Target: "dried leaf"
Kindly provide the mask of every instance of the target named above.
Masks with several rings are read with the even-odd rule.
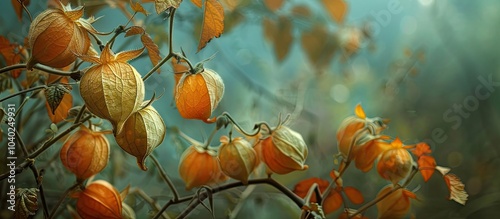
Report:
[[[328,187],[329,183],[328,181],[317,177],[313,177],[313,178],[306,179],[301,181],[296,184],[293,190],[293,192],[297,195],[302,198],[305,198],[309,190],[315,182],[318,186],[320,192],[323,193],[326,189]],[[315,203],[317,202],[316,197],[315,195],[311,195],[310,202],[314,202]]]
[[[143,7],[139,2],[130,2],[130,5],[133,11],[137,13],[141,13],[147,16],[149,14]]]
[[[332,19],[338,23],[343,23],[345,15],[346,15],[348,7],[346,2],[343,0],[322,0],[324,6],[332,18]]]
[[[4,59],[7,66],[20,63],[21,59],[20,51],[25,49],[21,46],[15,43],[11,43],[8,39],[3,36],[0,36],[0,54],[3,58]],[[21,69],[15,69],[10,71],[11,72],[11,76],[15,79],[19,77],[21,73]]]
[[[129,30],[126,32],[125,37],[126,37],[139,34],[143,34],[145,33],[145,29],[143,27],[137,26],[131,26]]]
[[[173,7],[174,8],[178,8],[182,0],[155,0],[155,7],[157,14],[160,14],[165,11],[169,8]]]
[[[447,185],[450,192],[450,194],[449,199],[461,204],[464,206],[468,198],[468,194],[465,190],[465,186],[457,176],[453,174],[448,174],[444,176],[444,179]]]
[[[295,16],[301,17],[308,18],[311,16],[311,12],[309,8],[307,6],[303,5],[295,5],[291,10],[292,14]]]
[[[307,56],[309,61],[316,67],[319,69],[327,67],[333,57],[338,46],[338,43],[334,36],[330,34],[325,26],[316,25],[309,31],[303,33],[301,39],[301,45]]]
[[[23,8],[22,4],[26,6],[28,6],[30,4],[30,0],[11,0],[11,3],[17,16],[20,22],[21,20],[22,22]]]
[[[192,3],[199,8],[203,7],[202,6],[202,0],[191,0]]]
[[[221,4],[216,0],[205,0],[205,4],[202,28],[201,36],[198,47],[198,52],[205,47],[208,42],[213,38],[218,38],[223,33],[224,29],[224,10]]]
[[[270,10],[274,12],[279,9],[283,5],[284,1],[285,0],[264,0],[264,3],[266,7]]]
[[[36,188],[20,188],[16,189],[16,202],[14,214],[14,218],[17,219],[21,219],[33,217],[38,209],[38,194],[39,190]]]
[[[265,39],[270,42],[274,42],[274,39],[277,34],[277,26],[276,21],[270,19],[266,17],[264,17],[262,21],[263,23],[262,22],[264,37]]]
[[[64,87],[55,88],[58,90],[54,90],[50,97],[47,97],[47,93],[46,95],[47,99],[46,104],[47,111],[49,117],[52,122],[57,124],[58,123],[65,119],[66,119],[73,104],[73,100],[72,96],[69,92],[65,92],[64,89],[68,90],[69,89],[63,86],[65,85],[60,85]],[[57,106],[54,111],[55,101],[53,102],[53,100],[55,100],[59,99],[61,94],[64,94],[60,100],[59,104],[57,104]],[[59,82],[64,84],[69,82],[67,77],[63,77]],[[49,99],[51,99],[51,101],[53,103],[49,103]]]
[[[60,84],[59,83],[48,87],[44,92],[47,101],[51,110],[51,113],[54,114],[57,108],[61,102],[65,94],[67,94],[71,92],[72,87],[68,85]]]
[[[376,204],[378,211],[378,219],[393,219],[404,218],[407,214],[410,208],[410,198],[416,198],[415,194],[407,190],[403,189],[398,189],[393,192],[393,184],[385,187],[378,193],[377,198],[387,195],[386,197]],[[391,193],[388,195],[386,194]]]
[[[12,78],[6,74],[0,74],[0,93],[4,92],[5,90],[12,89]]]
[[[144,45],[148,52],[148,55],[154,67],[155,66],[156,66],[162,58],[161,58],[159,49],[158,45],[154,43],[149,34],[145,33],[141,36],[141,41],[143,45]],[[160,73],[160,69],[162,68],[158,68],[157,72]]]
[[[274,41],[273,41],[275,53],[276,57],[279,62],[283,61],[284,59],[287,55],[291,47],[293,41],[292,28],[292,23],[290,19],[284,16],[280,16],[278,20],[277,31],[276,35],[274,37]]]
[[[435,170],[436,164],[434,157],[426,155],[425,155],[418,157],[418,164],[420,172],[422,175],[425,182],[427,182],[433,174]]]
[[[364,198],[361,192],[357,189],[353,187],[345,187],[343,188],[344,192],[349,199],[353,204],[361,204],[364,202]]]
[[[449,173],[451,169],[447,167],[437,166],[434,168],[443,175],[443,176]]]
[[[419,143],[418,143],[412,151],[412,152],[415,156],[419,157],[423,155],[428,155],[432,152],[429,145],[427,143],[423,142]]]
[[[341,194],[336,190],[332,190],[329,195],[325,198],[323,202],[323,206],[322,206],[325,213],[326,214],[332,213],[341,207],[343,202]]]

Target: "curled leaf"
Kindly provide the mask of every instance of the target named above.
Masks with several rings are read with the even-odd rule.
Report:
[[[465,186],[458,177],[454,174],[446,174],[444,177],[445,182],[448,187],[450,194],[449,199],[461,204],[464,206],[468,198],[468,194],[465,190]]]
[[[38,194],[39,190],[36,188],[17,188],[15,194],[16,192],[15,199],[16,201],[14,214],[14,218],[18,219],[25,218],[29,218],[36,214],[36,213],[38,209]]]
[[[155,2],[155,7],[157,14],[160,14],[170,8],[178,8],[182,0],[154,0]]]
[[[224,10],[221,4],[216,0],[205,0],[204,11],[202,30],[200,39],[198,47],[198,51],[204,48],[209,41],[213,38],[218,38],[223,33],[224,27]]]
[[[70,93],[72,87],[68,85],[60,84],[55,84],[46,88],[44,93],[47,101],[50,107],[52,114],[54,114],[57,108],[61,102],[65,94]]]
[[[139,2],[133,2],[131,1],[130,5],[133,11],[137,13],[141,13],[147,16],[149,14],[143,7]]]

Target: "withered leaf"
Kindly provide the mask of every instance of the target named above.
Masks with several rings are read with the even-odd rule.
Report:
[[[281,16],[278,21],[277,31],[277,35],[274,36],[274,42],[273,40],[274,46],[275,54],[277,58],[280,62],[284,60],[284,59],[287,55],[291,47],[293,41],[292,28],[292,22],[287,17],[283,16]]]
[[[46,88],[44,93],[47,101],[51,110],[51,113],[54,114],[57,108],[63,99],[64,95],[70,93],[71,89],[72,89],[71,86],[60,84],[53,84],[53,85]]]
[[[158,45],[154,43],[149,34],[145,33],[142,35],[141,36],[141,41],[143,45],[144,45],[148,52],[148,55],[154,67],[155,66],[156,66],[162,58],[161,58],[159,49]],[[158,68],[157,72],[160,73],[160,68]]]
[[[325,8],[332,18],[332,19],[338,23],[343,23],[348,7],[346,2],[343,0],[322,0],[322,2]]]
[[[338,45],[337,41],[332,34],[329,33],[326,27],[317,25],[318,26],[313,27],[310,31],[304,32],[301,38],[301,43],[302,47],[306,54],[308,59],[315,67],[320,69],[326,67],[330,62],[334,55]]]
[[[159,14],[163,12],[169,8],[173,7],[174,8],[178,8],[178,7],[182,1],[183,0],[155,0],[155,7],[157,14]]]
[[[275,11],[279,9],[283,5],[284,1],[285,0],[264,0],[264,3],[266,7],[270,10],[274,12]]]
[[[205,4],[202,29],[201,36],[198,47],[198,52],[205,47],[208,42],[213,38],[218,38],[223,33],[224,29],[224,10],[221,4],[216,0],[205,0]]]
[[[21,20],[22,22],[23,9],[23,5],[26,6],[28,6],[30,4],[30,0],[11,0],[12,5],[17,16],[20,22]]]
[[[133,11],[137,13],[141,13],[147,16],[149,14],[143,7],[139,2],[131,2],[130,5]]]
[[[31,216],[35,215],[37,210],[38,210],[38,191],[40,191],[36,188],[20,188],[16,189],[16,204],[14,214],[14,218],[19,219],[29,218]]]
[[[139,34],[143,34],[145,31],[146,30],[142,27],[138,26],[131,26],[129,30],[126,32],[125,37],[126,37]]]

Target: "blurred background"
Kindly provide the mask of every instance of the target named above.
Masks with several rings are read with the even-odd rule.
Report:
[[[452,168],[452,172],[461,178],[469,195],[466,206],[448,200],[449,192],[442,178],[437,173],[425,184],[419,174],[410,185],[419,198],[412,202],[411,212],[417,218],[492,218],[500,214],[500,150],[496,142],[500,142],[500,46],[498,42],[500,18],[500,6],[496,0],[471,1],[461,0],[417,0],[413,1],[391,0],[344,0],[343,10],[329,8],[327,1],[224,0],[225,14],[225,30],[221,37],[213,40],[201,52],[197,50],[203,15],[203,10],[184,0],[175,16],[174,51],[183,50],[193,63],[216,55],[206,66],[218,72],[224,80],[226,92],[214,115],[227,111],[245,128],[250,130],[255,122],[264,121],[276,125],[280,114],[293,114],[289,126],[302,134],[309,147],[308,170],[274,177],[291,189],[298,181],[311,177],[329,178],[329,173],[335,166],[333,156],[337,153],[335,133],[342,120],[353,114],[355,105],[361,103],[368,117],[383,117],[392,120],[385,134],[402,139],[406,145],[425,141],[430,145],[438,165]],[[165,140],[154,152],[183,196],[192,193],[185,190],[177,169],[180,155],[190,144],[175,133],[178,129],[199,141],[204,141],[213,129],[213,125],[182,119],[176,109],[172,93],[174,83],[171,64],[167,63],[146,82],[147,97],[151,98],[154,93],[163,95],[153,105],[161,114],[168,128]],[[298,218],[300,211],[291,201],[271,187],[260,185],[255,187],[239,188],[214,195],[216,218]],[[109,165],[95,178],[107,180],[120,190],[128,185],[141,188],[163,205],[173,195],[159,176],[151,161],[147,161],[150,170],[145,172],[139,169],[134,158],[121,150],[109,135],[112,150]],[[43,153],[37,161],[45,170],[44,184],[50,206],[54,205],[63,190],[74,183],[74,176],[64,169],[58,157],[62,141]],[[108,32],[127,21],[126,11],[131,11],[127,1],[111,0],[103,1],[77,0],[86,6],[86,15],[103,16],[93,24],[98,31]],[[26,14],[19,21],[9,1],[1,1],[0,34],[11,41],[22,44],[28,32],[30,21]],[[168,52],[168,19],[156,14],[152,3],[143,3],[151,14],[147,17],[141,14],[135,16],[134,24],[143,26],[159,46],[163,58]],[[351,167],[344,176],[344,185],[354,186],[362,191],[366,200],[371,200],[388,182],[380,178],[375,170],[365,173]],[[45,136],[50,123],[44,106],[26,121],[22,135],[26,144],[32,144]],[[115,52],[142,47],[139,38],[120,35],[115,43]],[[138,199],[129,201],[139,218],[147,218],[151,213],[150,207]],[[130,63],[143,75],[153,67],[145,54]],[[33,187],[33,175],[26,171],[17,176],[17,187]],[[54,2],[32,1],[28,8],[34,17]],[[208,211],[199,205],[190,218],[206,218]],[[73,92],[75,106],[83,104],[76,85]],[[182,204],[168,208],[169,214],[174,215],[186,207]],[[2,180],[2,212],[5,208],[6,182]],[[376,217],[376,208],[371,208],[366,215],[370,218]],[[228,133],[221,130],[211,144],[218,145],[218,137]],[[64,207],[60,218],[70,217]],[[339,210],[327,218],[338,218]],[[110,129],[111,125],[105,121],[102,127]],[[1,98],[10,93],[6,90],[0,93]],[[6,171],[6,164],[0,166],[1,173]],[[105,43],[111,36],[101,36]],[[0,148],[6,148],[5,137]],[[0,149],[4,158],[6,150]]]

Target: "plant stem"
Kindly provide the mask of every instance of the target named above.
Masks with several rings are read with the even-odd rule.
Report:
[[[48,207],[47,204],[44,191],[42,182],[43,180],[43,169],[40,171],[38,171],[38,170],[34,164],[35,163],[31,163],[31,164],[29,167],[32,171],[34,175],[41,198],[41,200],[43,208],[44,217],[47,218],[49,217]]]
[[[46,89],[48,87],[45,85],[42,85],[35,87],[20,91],[10,95],[1,99],[0,98],[0,102],[2,102],[13,97],[26,93],[33,91],[34,91],[42,89]]]
[[[15,135],[19,145],[23,153],[24,157],[28,157],[29,155],[29,154],[25,145],[18,131],[19,130],[15,130]]]
[[[257,128],[256,132],[252,134],[247,132],[242,128],[241,127],[231,116],[228,112],[223,112],[221,116],[223,116],[227,118],[237,129],[239,132],[246,136],[253,137],[251,136],[255,136],[260,132],[261,128],[261,124],[266,124],[264,123],[265,122],[256,124],[256,128]],[[269,127],[268,124],[267,127]]]
[[[177,201],[178,200],[180,196],[173,183],[164,170],[157,159],[154,155],[150,155],[150,159],[151,158],[158,169],[160,175],[170,188],[174,196],[173,199],[173,201]]]
[[[80,72],[79,70],[71,72],[58,70],[56,69],[50,68],[50,67],[39,64],[36,64],[32,67],[35,69],[41,70],[48,73],[56,75],[65,76],[71,76],[76,74],[80,74]],[[0,74],[3,73],[7,72],[11,70],[18,69],[25,69],[27,66],[27,64],[23,64],[18,64],[7,66],[3,68],[0,69]]]
[[[290,190],[278,182],[271,178],[263,178],[261,179],[253,179],[248,181],[246,185],[241,182],[236,182],[224,185],[218,187],[212,188],[212,194],[213,194],[234,188],[238,187],[243,186],[258,184],[267,184],[277,189],[284,194],[289,198],[300,208],[304,205],[304,201]],[[187,216],[195,207],[208,197],[207,193],[202,193],[201,197],[196,198],[196,195],[193,195],[181,198],[177,201],[170,200],[153,218],[156,219],[160,216],[162,212],[166,210],[169,206],[173,204],[177,204],[193,200],[192,203],[176,218],[183,218]]]
[[[153,199],[145,193],[142,189],[138,188],[134,188],[131,192],[131,193],[135,193],[141,197],[145,201],[153,208],[157,211],[160,211],[160,207],[154,199]],[[167,214],[163,213],[161,216],[166,219],[170,219],[170,218]]]
[[[81,185],[80,183],[75,183],[75,184],[68,188],[63,194],[56,204],[52,210],[48,219],[50,219],[54,217],[56,212],[58,208],[66,198],[69,193],[73,190]]]

